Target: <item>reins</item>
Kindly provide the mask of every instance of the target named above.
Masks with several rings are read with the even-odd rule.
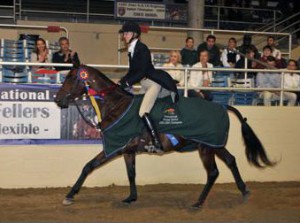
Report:
[[[84,68],[83,71],[79,72],[79,75],[77,75],[76,83],[73,86],[71,90],[67,95],[67,96],[71,96],[73,91],[74,92],[77,88],[77,87],[80,82],[84,83],[87,95],[87,96],[90,100],[93,108],[97,116],[98,121],[98,125],[95,125],[89,120],[85,117],[82,111],[81,111],[77,102],[77,101],[81,99],[78,97],[74,99],[74,103],[80,115],[85,122],[91,127],[101,131],[101,123],[109,117],[114,110],[119,107],[120,102],[116,103],[106,113],[107,115],[104,117],[102,117],[100,103],[101,102],[97,103],[97,99],[98,100],[104,101],[104,97],[108,94],[115,91],[118,87],[118,85],[116,84],[112,84],[105,88],[98,91],[97,91],[92,88],[87,80],[88,78],[88,74],[87,72]]]

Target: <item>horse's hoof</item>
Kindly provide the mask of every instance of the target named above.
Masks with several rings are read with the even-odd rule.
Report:
[[[201,205],[198,201],[197,203],[193,204],[192,207],[193,210],[201,210],[203,208],[202,203]]]
[[[72,198],[65,198],[62,203],[64,206],[69,206],[73,204],[74,203],[74,199]]]
[[[127,198],[122,201],[124,204],[128,204],[128,205],[136,201],[137,199],[138,198],[129,197]]]
[[[248,201],[251,194],[250,191],[246,190],[248,191],[243,192],[243,203],[249,202]]]

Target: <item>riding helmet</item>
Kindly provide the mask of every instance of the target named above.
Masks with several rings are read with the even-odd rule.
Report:
[[[137,36],[138,38],[141,34],[141,29],[139,25],[137,23],[133,22],[125,22],[122,27],[119,31],[119,33],[130,32],[132,32],[137,34]]]

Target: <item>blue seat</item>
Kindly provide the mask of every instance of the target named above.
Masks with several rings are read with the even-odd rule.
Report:
[[[13,40],[1,39],[0,44],[1,52],[0,59],[5,62],[26,62],[26,42],[21,40],[15,41],[17,40]],[[28,81],[28,67],[26,66],[14,65],[3,65],[1,70],[2,72],[2,81],[4,82],[19,83],[23,83]]]
[[[211,93],[212,97],[212,101],[220,104],[225,105],[231,104],[231,100],[233,95],[231,92],[225,91],[212,91]]]
[[[228,82],[227,77],[216,77],[218,78],[214,78],[210,85],[212,87],[226,87],[228,86]]]
[[[233,100],[234,98],[233,103],[235,105],[251,105],[255,104],[257,97],[257,93],[255,92],[235,92],[234,95]]]

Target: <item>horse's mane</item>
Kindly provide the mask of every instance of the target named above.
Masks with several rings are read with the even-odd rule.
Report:
[[[104,74],[100,71],[99,70],[92,67],[90,67],[85,65],[81,65],[79,66],[88,70],[92,73],[93,73],[101,78],[106,84],[111,85],[116,85],[116,83],[114,82]],[[133,97],[133,94],[129,93],[131,92],[126,91],[120,87],[116,88],[118,89],[124,94],[128,96]]]
[[[92,67],[89,67],[84,65],[81,67],[85,67],[83,68],[90,70],[102,79],[107,83],[107,82],[111,84],[116,84],[104,74],[100,71],[99,70]]]

